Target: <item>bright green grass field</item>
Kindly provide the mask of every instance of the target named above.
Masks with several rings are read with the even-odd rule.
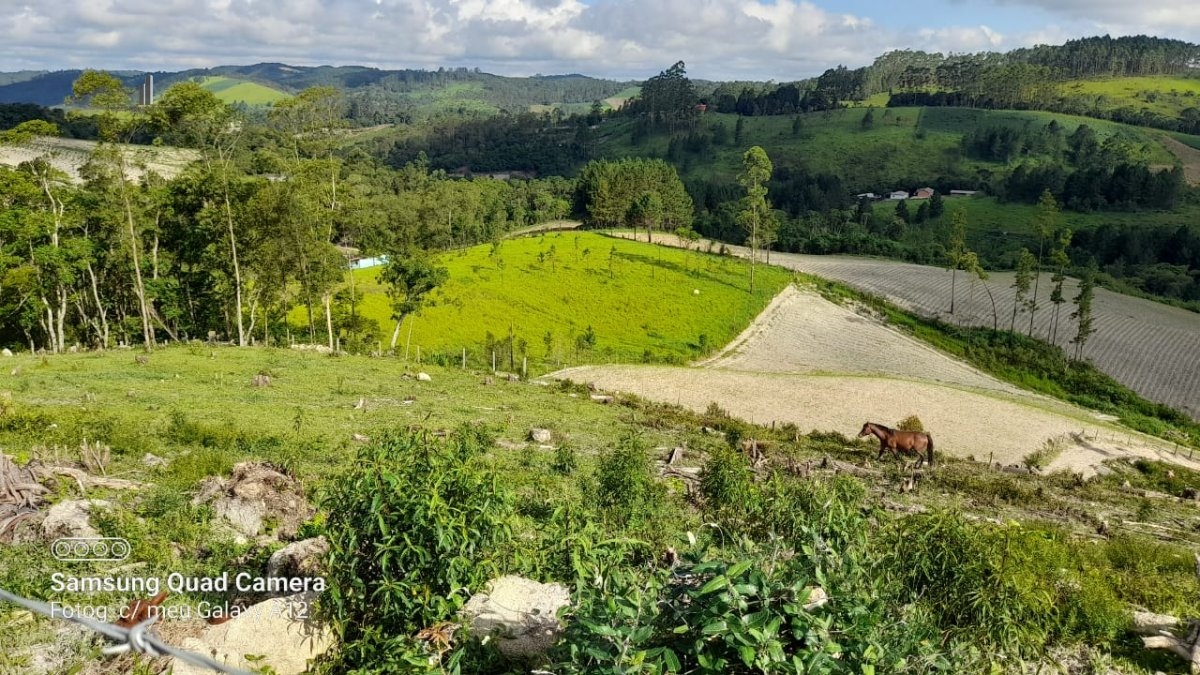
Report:
[[[532,371],[558,364],[597,361],[643,361],[648,352],[652,360],[691,360],[734,339],[791,279],[790,271],[763,265],[757,266],[755,295],[748,295],[748,266],[739,260],[622,240],[586,232],[561,232],[504,241],[497,257],[492,257],[490,244],[442,255],[441,262],[449,269],[450,279],[436,294],[433,304],[402,326],[398,348],[403,351],[412,328],[410,352],[459,354],[466,347],[475,363],[487,363],[483,349],[486,333],[507,339],[511,325],[515,341],[525,340]],[[385,348],[394,328],[389,302],[375,268],[354,272],[358,292],[365,293],[359,312],[379,323]],[[596,334],[596,344],[591,350],[576,350],[576,340],[590,325]],[[293,325],[301,325],[306,314],[298,308],[289,317]],[[554,247],[555,261],[537,258]],[[549,350],[544,340],[548,332],[552,335]],[[705,336],[706,349],[700,349],[701,335]]]
[[[201,86],[212,92],[223,101],[227,103],[241,102],[250,105],[265,105],[287,99],[289,95],[284,92],[254,82],[221,76],[211,76],[200,79]]]
[[[1129,77],[1067,82],[1060,87],[1064,96],[1088,96],[1096,98],[1096,106],[1103,110],[1130,107],[1141,110],[1148,110],[1169,117],[1177,117],[1183,110],[1200,106],[1200,78],[1190,78],[1164,76],[1160,77]]]

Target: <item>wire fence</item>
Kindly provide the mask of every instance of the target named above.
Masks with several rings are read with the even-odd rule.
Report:
[[[203,655],[197,654],[169,646],[149,632],[149,628],[156,622],[158,617],[154,615],[131,628],[127,628],[97,621],[81,616],[67,616],[60,612],[55,612],[51,606],[45,603],[20,597],[0,588],[0,599],[10,602],[25,608],[32,612],[54,619],[76,623],[105,636],[114,643],[101,651],[109,656],[130,652],[145,654],[152,657],[170,656],[195,666],[233,675],[253,675],[247,671],[236,669]]]

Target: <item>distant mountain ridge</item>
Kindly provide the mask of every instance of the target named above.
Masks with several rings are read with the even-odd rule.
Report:
[[[391,70],[362,66],[295,66],[283,63],[265,62],[249,65],[226,65],[209,68],[175,71],[111,71],[131,87],[137,86],[147,72],[154,76],[156,87],[160,91],[177,82],[194,78],[223,77],[246,81],[291,94],[311,86],[333,86],[350,92],[376,90],[390,94],[409,94],[453,84],[472,84],[493,96],[482,96],[500,109],[527,108],[531,105],[581,104],[610,97],[633,83],[572,74],[520,77],[507,77],[464,68],[430,70],[402,69]],[[0,103],[32,103],[44,106],[59,106],[71,92],[71,85],[83,71],[76,69],[53,71],[24,71],[0,74]],[[511,95],[494,95],[507,89]]]

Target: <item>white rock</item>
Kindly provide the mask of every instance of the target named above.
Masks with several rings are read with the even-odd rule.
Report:
[[[549,429],[535,428],[530,430],[529,435],[529,439],[534,442],[541,444],[549,443],[552,439],[552,433]]]
[[[43,533],[49,537],[96,537],[100,534],[91,527],[89,517],[91,510],[95,508],[106,508],[110,506],[110,502],[103,500],[69,500],[58,503],[51,507],[42,523]]]
[[[417,380],[419,381],[428,382],[432,380],[431,376],[423,372],[417,373]]]
[[[329,630],[318,626],[309,619],[315,594],[276,598],[251,606],[237,616],[224,623],[207,626],[200,637],[184,639],[180,647],[186,650],[207,655],[222,663],[243,670],[258,669],[267,664],[279,675],[294,675],[307,671],[307,661],[323,654],[334,642]],[[212,671],[173,659],[173,675],[210,675]],[[244,659],[246,655],[265,657],[260,662],[252,663]]]
[[[267,577],[276,577],[293,578],[300,577],[314,577],[318,575],[325,556],[329,550],[328,541],[322,536],[291,543],[273,553],[270,557],[267,564]]]
[[[543,654],[553,645],[562,629],[557,616],[558,610],[570,603],[570,591],[560,584],[543,584],[517,576],[504,576],[490,582],[486,593],[476,594],[470,598],[463,610],[463,615],[470,623],[472,636],[491,636],[500,652],[513,658],[526,658]]]
[[[693,295],[700,295],[700,290],[698,289],[694,289],[693,291]]]
[[[9,349],[8,348],[4,348],[0,353],[3,357],[11,357],[13,356],[13,352]]]

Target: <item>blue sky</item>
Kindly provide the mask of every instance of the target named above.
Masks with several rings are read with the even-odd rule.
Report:
[[[1200,10],[1192,0],[845,0],[423,0],[0,0],[0,71],[89,67],[161,70],[273,61],[302,65],[359,64],[390,68],[464,66],[513,75],[577,72],[597,76],[640,80],[683,59],[691,76],[708,79],[792,80],[812,76],[834,65],[862,66],[887,49],[906,48],[946,52],[999,50],[1101,34],[1148,34],[1200,42]]]

